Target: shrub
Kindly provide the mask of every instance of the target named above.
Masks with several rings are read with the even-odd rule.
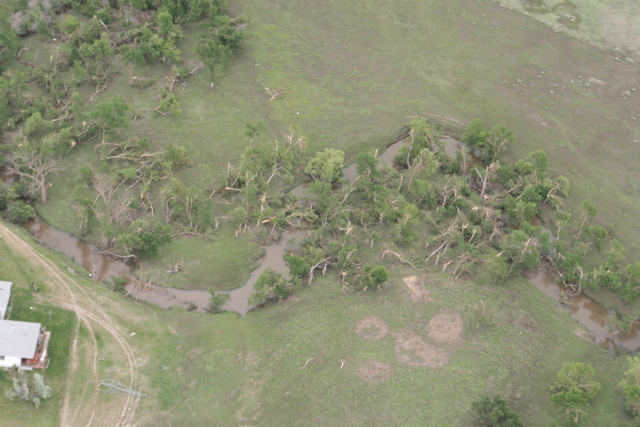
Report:
[[[49,398],[51,396],[52,388],[45,384],[43,376],[37,373],[30,377],[23,373],[19,373],[14,375],[12,379],[13,383],[12,388],[5,391],[5,395],[12,400],[18,399],[19,400],[33,402],[36,408],[40,407],[41,400]]]
[[[624,396],[624,403],[625,409],[631,417],[638,418],[640,415],[640,357],[637,356],[628,358],[629,368],[624,374],[624,379],[619,384]]]
[[[550,400],[551,404],[559,407],[564,410],[570,421],[577,424],[583,420],[585,415],[584,408],[597,394],[601,388],[601,384],[593,380],[595,372],[591,364],[576,362],[565,363],[557,374],[554,383],[550,389],[551,393]]]
[[[171,241],[172,235],[171,227],[160,223],[156,223],[152,226],[146,220],[138,219],[129,226],[128,230],[121,234],[118,238],[119,243],[129,252],[134,253],[144,259],[149,259],[157,256],[158,251],[161,246]]]
[[[291,254],[285,254],[283,258],[289,269],[290,274],[295,277],[302,278],[308,274],[311,267],[310,263],[302,257],[297,255]]]
[[[111,279],[113,283],[113,288],[114,292],[120,293],[124,292],[124,287],[128,281],[127,280],[126,278],[122,277],[115,276],[111,276]]]
[[[388,273],[385,267],[381,266],[366,266],[364,269],[363,274],[360,278],[363,286],[369,289],[378,289],[383,283],[387,281],[388,277]]]
[[[263,304],[271,300],[275,300],[280,301],[292,294],[294,285],[297,283],[289,277],[272,269],[266,269],[260,276],[254,285],[254,291],[249,300],[250,304],[255,305]]]
[[[34,208],[30,205],[23,202],[19,200],[15,200],[10,202],[4,214],[5,218],[9,221],[13,223],[21,223],[29,220],[35,218],[36,214]]]
[[[210,303],[209,307],[209,311],[213,313],[219,313],[223,311],[222,306],[227,303],[230,299],[231,295],[228,293],[222,293],[212,290],[211,293]]]
[[[483,426],[522,427],[523,425],[517,413],[509,408],[504,400],[499,396],[495,396],[494,398],[484,397],[478,401],[472,402],[472,409],[477,419],[478,424]]]

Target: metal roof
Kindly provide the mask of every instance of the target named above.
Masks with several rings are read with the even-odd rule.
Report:
[[[12,282],[0,281],[0,320],[6,316],[6,312],[8,307],[11,291]]]
[[[33,358],[35,353],[41,324],[37,323],[8,320],[0,320],[0,356],[10,357]]]

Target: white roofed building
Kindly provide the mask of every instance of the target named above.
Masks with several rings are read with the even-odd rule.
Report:
[[[12,282],[0,281],[0,320],[7,318],[7,312],[9,304],[10,299]]]
[[[12,320],[0,320],[0,367],[8,368],[15,367],[22,369],[41,369],[45,367],[47,358],[47,347],[50,334],[38,323],[14,321]]]
[[[50,334],[40,323],[26,322],[6,319],[9,302],[12,282],[0,282],[0,368],[10,368],[15,367],[26,370],[37,369],[45,369],[48,363],[48,343],[50,338]]]

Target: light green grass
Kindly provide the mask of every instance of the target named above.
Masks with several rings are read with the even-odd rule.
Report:
[[[563,361],[591,362],[596,370],[596,378],[604,387],[588,409],[592,425],[619,425],[626,421],[617,384],[627,366],[625,358],[615,357],[573,333],[581,327],[572,318],[525,280],[514,280],[504,287],[483,287],[433,271],[418,275],[435,301],[413,304],[401,277],[417,273],[385,260],[391,279],[382,291],[345,294],[333,274],[317,277],[312,286],[299,291],[295,300],[265,307],[240,318],[233,314],[211,315],[178,310],[165,311],[138,305],[96,283],[85,283],[125,333],[136,332],[127,339],[140,357],[140,378],[137,387],[152,398],[140,401],[138,425],[213,423],[217,425],[250,424],[272,426],[295,423],[301,425],[470,425],[470,403],[485,394],[502,394],[528,425],[549,425],[560,417],[548,404],[548,388]],[[395,355],[395,333],[410,331],[427,340],[426,325],[435,314],[459,312],[464,322],[464,341],[446,346],[451,354],[448,365],[438,369],[403,365]],[[368,316],[377,316],[389,326],[389,333],[380,341],[366,341],[355,333],[357,322]],[[11,260],[8,274],[21,280],[35,280],[47,294],[47,279],[34,271],[27,260],[15,259],[5,248],[3,259]],[[377,360],[392,366],[393,374],[381,384],[368,384],[361,380],[357,371],[363,362]],[[121,362],[123,356],[105,348],[100,330],[96,338],[104,360],[99,363],[100,372],[109,372]],[[21,406],[10,406],[5,412],[10,423],[22,425],[38,413]],[[54,412],[35,424],[52,425],[55,421]],[[85,329],[80,329],[80,350],[90,337]],[[70,262],[58,256],[49,256],[66,269]],[[88,380],[81,371],[74,384],[82,384]],[[375,245],[365,257],[378,253],[382,248]]]
[[[640,249],[640,232],[636,226],[640,194],[632,182],[637,181],[640,153],[632,140],[640,138],[637,122],[630,119],[638,98],[622,99],[619,92],[639,86],[636,68],[493,2],[476,0],[440,2],[431,1],[275,2],[251,0],[231,3],[233,11],[249,17],[245,52],[238,56],[212,91],[204,75],[197,75],[179,96],[184,112],[179,118],[154,118],[147,112],[130,130],[143,133],[159,146],[175,142],[188,146],[197,165],[179,175],[192,184],[209,186],[225,175],[227,161],[235,159],[246,143],[243,124],[263,119],[270,127],[269,139],[294,126],[309,139],[309,153],[327,146],[344,149],[351,160],[360,150],[382,147],[413,113],[433,113],[466,121],[476,117],[512,128],[518,139],[509,157],[525,156],[536,148],[549,151],[552,174],[568,174],[572,181],[571,207],[589,198],[600,210],[599,222],[613,228],[633,261]],[[469,403],[484,394],[502,393],[529,425],[549,425],[558,415],[548,404],[548,387],[563,361],[592,362],[603,388],[590,409],[592,425],[619,425],[626,422],[616,386],[627,364],[574,335],[578,325],[538,291],[516,280],[503,290],[479,288],[467,282],[453,283],[447,278],[431,277],[434,304],[413,306],[402,293],[401,277],[408,271],[393,270],[389,289],[377,294],[344,295],[329,277],[300,293],[301,300],[262,309],[238,320],[233,315],[209,316],[181,311],[155,312],[153,325],[138,324],[122,316],[127,328],[141,333],[138,345],[146,350],[145,387],[154,398],[140,403],[141,425],[210,423],[220,425],[253,424],[278,426],[295,422],[301,425],[469,425]],[[462,312],[466,325],[466,340],[452,350],[450,364],[438,371],[401,365],[395,359],[393,338],[366,343],[352,332],[362,316],[378,315],[394,330],[407,327],[420,334],[429,318],[442,309]],[[51,204],[39,210],[57,225],[74,215],[65,193],[78,180],[71,169],[53,182]],[[360,363],[373,358],[394,366],[394,376],[380,385],[365,385],[355,373]],[[140,110],[153,106],[153,94],[130,89],[123,75],[102,98],[122,94]],[[489,326],[473,329],[474,309],[490,302]],[[263,87],[283,87],[285,98],[268,101]],[[570,82],[591,77],[605,82],[582,88]],[[77,165],[89,160],[90,147],[68,160]],[[520,318],[532,318],[536,327],[531,331],[518,326]],[[198,34],[186,30],[185,52]],[[160,82],[162,69],[148,70]],[[168,333],[164,325],[175,327],[178,335]],[[300,370],[311,356],[319,359]],[[223,274],[227,264],[220,259],[219,271]],[[248,255],[245,270],[255,261]],[[348,361],[340,371],[341,357]]]
[[[608,50],[623,58],[629,56],[637,61],[640,57],[640,49],[635,41],[640,37],[640,26],[636,18],[640,12],[640,5],[632,0],[583,0],[573,2],[569,1],[551,0],[542,1],[538,0],[507,0],[502,2],[531,17],[579,39]],[[543,3],[547,8],[539,8]]]
[[[145,262],[143,268],[164,285],[184,289],[205,289],[228,290],[235,289],[246,280],[257,261],[263,252],[262,248],[254,243],[250,235],[242,235],[237,239],[233,230],[227,228],[222,230],[211,238],[203,239],[198,238],[180,239],[173,243],[162,248],[157,259]],[[171,274],[166,273],[168,267],[179,263],[183,269],[179,273]]]
[[[180,335],[172,338],[163,355],[147,367],[148,376],[162,373],[168,386],[165,397],[168,405],[157,411],[158,401],[144,401],[142,425],[153,425],[161,420],[198,422],[215,420],[219,425],[251,424],[269,426],[289,424],[309,425],[471,425],[470,403],[485,394],[502,394],[528,425],[547,425],[560,417],[548,404],[548,388],[563,361],[593,362],[603,389],[589,409],[593,425],[618,424],[623,420],[622,405],[616,386],[627,364],[623,358],[616,358],[574,334],[579,325],[526,281],[517,281],[505,288],[485,288],[463,281],[455,283],[447,276],[429,273],[427,285],[435,301],[423,304],[412,303],[400,278],[411,271],[392,268],[392,279],[387,288],[381,292],[349,295],[340,292],[340,284],[330,279],[321,279],[297,295],[302,299],[257,310],[238,320],[229,315],[207,317],[186,312],[174,313],[170,320]],[[394,333],[408,330],[426,338],[426,324],[435,314],[457,312],[465,319],[465,337],[462,343],[442,346],[450,349],[450,363],[439,369],[404,365],[396,359]],[[376,315],[389,326],[390,333],[380,340],[366,340],[355,334],[355,326],[361,318]],[[361,364],[375,359],[393,367],[393,374],[383,383],[367,384],[356,373]],[[483,304],[488,308],[484,316],[484,326],[477,328],[475,310]],[[527,328],[518,320],[527,320]],[[162,365],[171,369],[158,371]],[[341,359],[347,363],[341,370]]]

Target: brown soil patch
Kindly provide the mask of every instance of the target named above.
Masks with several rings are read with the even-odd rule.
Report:
[[[410,291],[410,295],[413,302],[422,302],[433,301],[433,299],[429,297],[429,292],[425,290],[418,280],[415,276],[409,276],[402,279]]]
[[[430,321],[427,328],[429,338],[438,343],[454,344],[463,340],[463,321],[460,315],[456,313],[451,313],[447,314],[439,314],[433,317]]]
[[[361,365],[357,372],[361,379],[368,383],[379,383],[384,381],[390,377],[393,372],[393,368],[389,365],[375,360],[371,360]]]
[[[593,83],[599,85],[604,85],[605,83],[605,82],[601,80],[594,77],[589,77],[588,81],[591,83]]]
[[[370,340],[374,339],[377,340],[384,338],[389,331],[388,327],[383,320],[377,317],[373,316],[371,317],[367,317],[362,319],[356,326],[355,332],[357,334],[365,339]]]
[[[421,337],[411,332],[400,332],[394,334],[396,341],[396,355],[399,362],[411,366],[424,366],[434,368],[439,368],[448,364],[449,358],[449,352],[445,349],[426,343]]]
[[[167,325],[167,327],[169,331],[172,335],[178,335],[178,334],[177,330],[173,327],[169,325]]]

